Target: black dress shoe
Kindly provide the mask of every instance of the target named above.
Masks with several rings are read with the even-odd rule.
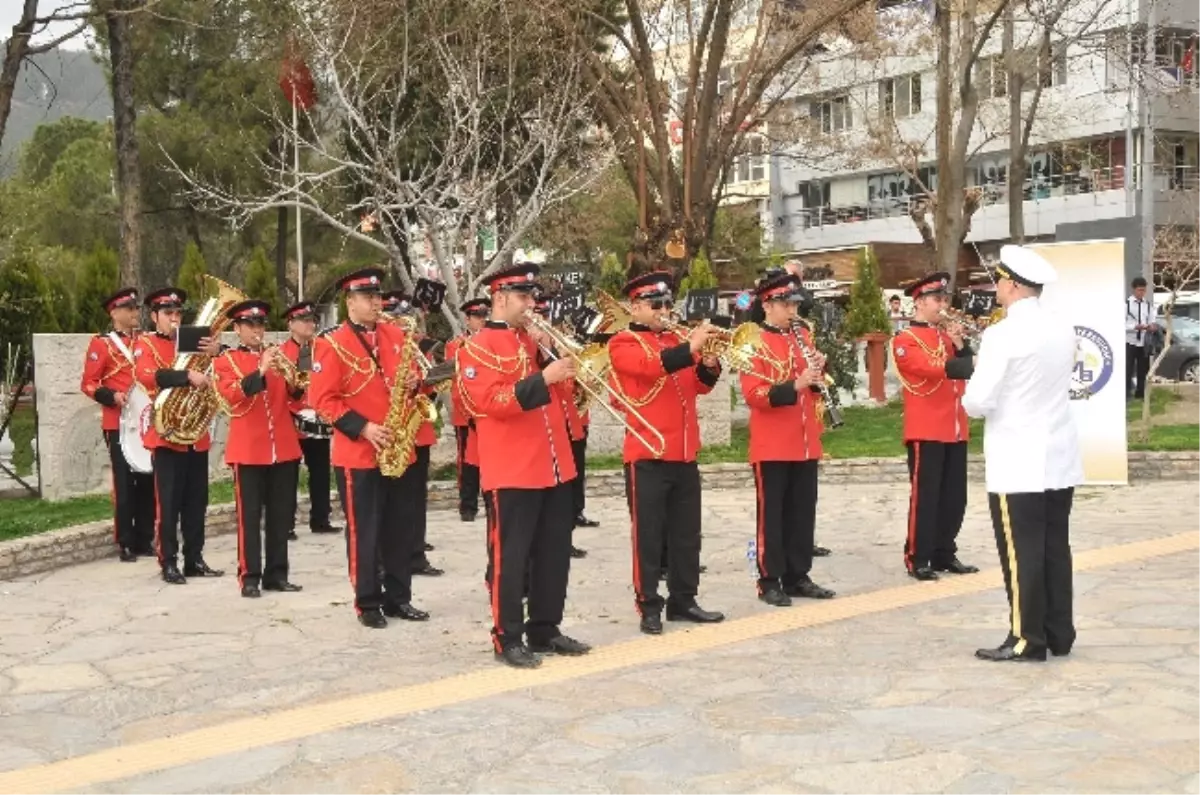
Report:
[[[191,564],[185,565],[183,572],[186,577],[220,577],[224,575],[224,571],[213,569],[201,559]]]
[[[1071,647],[1061,648],[1050,647],[1049,650],[1052,655],[1056,657],[1061,657],[1068,656],[1071,652]]]
[[[936,571],[957,574],[965,574],[976,573],[979,571],[978,567],[962,563],[957,557],[952,557],[949,562],[937,564],[933,567]]]
[[[296,532],[293,530],[287,534],[287,540],[292,541],[297,541],[299,537]]]
[[[311,532],[318,534],[329,534],[342,532],[342,528],[339,526],[335,526],[327,523],[322,525],[313,526],[310,528]]]
[[[695,604],[684,607],[678,607],[668,604],[666,610],[666,620],[671,621],[684,621],[696,623],[718,623],[725,619],[724,614],[714,611],[707,611]]]
[[[138,556],[137,556],[136,552],[129,548],[121,547],[119,553],[119,560],[122,562],[136,562]]]
[[[544,643],[536,643],[530,642],[527,646],[530,651],[540,654],[556,654],[566,656],[583,656],[592,650],[590,645],[561,634]]]
[[[782,607],[790,606],[792,602],[791,598],[778,586],[771,586],[762,590],[758,596],[759,600],[771,606]]]
[[[587,551],[576,547],[572,545],[570,553],[571,558],[579,559],[587,557]]]
[[[908,575],[913,578],[922,581],[932,581],[938,579],[938,575],[931,566],[920,566],[908,571]]]
[[[1044,662],[1046,658],[1046,648],[1040,648],[1028,647],[1020,653],[1016,652],[1014,646],[1005,644],[997,648],[978,649],[974,654],[978,659],[997,662],[1009,661],[1016,662]]]
[[[460,511],[460,518],[462,522],[473,522],[477,519],[478,511],[464,511]]]
[[[600,523],[594,520],[588,519],[584,514],[580,513],[574,518],[574,527],[584,527],[589,528],[598,527]]]
[[[162,580],[169,584],[186,584],[187,580],[175,565],[168,565],[162,569]]]
[[[815,599],[829,599],[835,597],[835,592],[829,589],[824,588],[816,584],[809,580],[805,580],[786,587],[785,592],[790,596]]]
[[[258,586],[248,584],[241,587],[241,596],[245,598],[259,598],[263,594]]]
[[[662,619],[659,613],[649,613],[642,616],[640,623],[640,631],[645,634],[657,635],[661,635],[663,631]]]
[[[358,619],[361,624],[366,627],[376,629],[386,628],[388,623],[382,611],[377,609],[363,611],[359,614]]]
[[[429,620],[430,614],[414,607],[409,603],[397,605],[385,605],[382,612],[388,617],[399,618],[403,620],[420,622]]]
[[[812,553],[814,557],[823,557],[831,555],[831,550],[822,546],[814,545]]]
[[[515,645],[496,653],[496,659],[501,661],[512,667],[530,669],[541,666],[541,660],[530,649],[523,645]]]
[[[435,547],[431,544],[426,542],[423,546],[425,552],[435,551]]]
[[[148,557],[152,558],[156,556],[155,550],[151,547],[147,547],[143,548],[138,548],[133,550],[134,554],[139,557]]]
[[[422,566],[413,569],[412,575],[417,576],[428,576],[435,577],[444,575],[444,570],[438,568],[427,562]]]
[[[263,583],[261,590],[283,592],[298,592],[302,590],[302,586],[285,581],[275,582]]]

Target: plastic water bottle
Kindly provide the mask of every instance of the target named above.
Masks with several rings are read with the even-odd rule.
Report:
[[[758,577],[757,552],[757,546],[756,539],[752,539],[747,543],[746,556],[747,563],[750,573],[756,578]]]

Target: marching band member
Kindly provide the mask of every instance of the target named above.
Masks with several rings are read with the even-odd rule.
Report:
[[[393,431],[383,425],[389,413],[394,385],[398,382],[415,391],[418,368],[414,361],[406,372],[398,372],[407,341],[405,332],[393,324],[379,323],[383,270],[370,267],[341,277],[337,287],[345,293],[348,320],[338,327],[314,340],[314,358],[309,397],[311,406],[334,427],[331,456],[339,492],[348,521],[347,544],[350,580],[355,592],[355,608],[360,622],[371,629],[387,626],[386,615],[412,621],[427,621],[429,614],[412,606],[410,559],[414,539],[405,535],[411,524],[389,520],[406,510],[401,501],[402,491],[399,478],[385,477],[379,469],[377,453],[393,441]],[[381,557],[384,572],[381,584],[377,562]]]
[[[212,441],[207,432],[192,445],[184,446],[162,440],[151,422],[143,434],[144,446],[152,451],[157,515],[156,540],[163,581],[172,584],[185,584],[187,577],[219,577],[225,572],[208,567],[202,556],[205,539],[205,523],[208,500],[208,452]],[[176,352],[176,333],[182,317],[182,308],[187,299],[186,291],[168,286],[145,297],[155,332],[139,336],[134,351],[137,380],[153,400],[163,388],[212,389],[208,376],[198,371],[173,369]],[[216,356],[222,350],[219,339],[205,338],[200,341],[201,351],[208,356]],[[184,566],[182,573],[177,566],[180,533],[182,534]]]
[[[493,642],[497,658],[514,667],[531,668],[541,665],[537,653],[580,655],[591,651],[588,645],[563,635],[560,630],[569,577],[572,506],[570,482],[575,476],[566,421],[558,395],[575,373],[572,359],[555,359],[539,369],[539,349],[527,328],[539,267],[531,264],[518,264],[499,270],[484,279],[492,294],[491,317],[484,328],[461,343],[455,355],[463,406],[474,419],[478,438],[482,487],[489,504],[489,585],[493,622]],[[528,622],[524,620],[523,600],[528,566]]]
[[[1019,245],[1002,246],[996,284],[996,299],[1006,310],[1006,319],[984,331],[976,368],[962,399],[969,414],[985,418],[985,472],[990,512],[1010,606],[1010,632],[999,648],[978,650],[975,656],[988,661],[1044,661],[1047,649],[1056,656],[1069,654],[1076,637],[1072,606],[1072,562],[1069,529],[1074,487],[1084,480],[1077,433],[1068,402],[1077,341],[1072,326],[1041,307],[1042,286],[1058,279],[1053,267],[1040,255]]]
[[[415,444],[416,460],[405,472],[401,479],[404,484],[404,504],[411,507],[408,517],[414,524],[413,535],[415,539],[411,566],[413,575],[440,576],[445,572],[429,561],[427,553],[435,548],[427,542],[427,527],[428,481],[432,448],[437,440],[437,433],[433,423],[427,420],[418,429]],[[435,347],[436,341],[418,332],[420,353],[425,357]],[[432,400],[436,400],[436,389],[431,387],[424,390],[424,394]]]
[[[478,515],[479,485],[480,476],[477,461],[477,449],[472,457],[468,455],[468,443],[473,437],[474,421],[466,414],[460,395],[459,376],[456,372],[450,393],[451,419],[455,429],[457,445],[457,474],[459,499],[458,504],[460,517],[463,522],[473,522]],[[460,307],[466,326],[465,332],[447,342],[445,348],[445,361],[454,361],[458,349],[466,339],[482,329],[490,312],[490,298],[476,298],[465,302]],[[472,463],[468,458],[474,458],[477,463]],[[471,448],[478,446],[472,443]]]
[[[904,292],[914,300],[914,315],[909,327],[892,337],[891,352],[904,393],[904,441],[907,447],[911,487],[908,524],[904,558],[908,574],[918,580],[936,580],[938,571],[962,574],[979,570],[958,560],[956,542],[967,504],[967,452],[970,425],[962,404],[962,395],[973,368],[972,351],[964,342],[961,327],[954,325],[944,330],[940,325],[942,312],[949,306],[947,291],[950,275],[940,271],[926,276],[909,285]]]
[[[138,295],[135,288],[122,288],[101,303],[112,320],[112,331],[107,334],[97,334],[89,344],[81,382],[81,391],[102,406],[101,418],[103,435],[110,455],[112,475],[112,497],[114,509],[114,542],[118,545],[120,561],[133,562],[139,556],[154,556],[154,476],[133,471],[126,460],[120,444],[120,419],[129,391],[135,384],[133,347],[139,319]]]
[[[341,532],[342,528],[331,523],[330,429],[318,420],[308,403],[306,393],[289,402],[289,408],[298,431],[299,444],[309,476],[309,527],[312,532],[320,534]],[[303,301],[288,308],[284,313],[290,337],[277,349],[301,372],[312,372],[312,347],[316,332],[316,308],[311,302]],[[289,539],[296,540],[294,529],[288,533]],[[296,467],[297,478],[300,470]]]
[[[822,456],[821,436],[823,428],[813,387],[823,378],[824,357],[816,353],[815,367],[809,364],[802,345],[814,350],[807,328],[796,328],[797,304],[805,299],[798,278],[786,273],[763,281],[756,290],[764,312],[762,347],[753,358],[753,371],[740,376],[742,394],[750,410],[749,433],[749,459],[754,471],[757,493],[757,557],[759,599],[772,606],[790,606],[792,596],[827,599],[835,594],[813,582],[809,575],[813,560],[813,545],[818,489],[818,466]]]
[[[694,328],[685,340],[665,328],[665,315],[673,304],[668,272],[652,272],[630,280],[622,290],[629,300],[633,323],[608,341],[613,386],[639,410],[648,425],[662,434],[666,449],[651,451],[633,432],[626,433],[623,453],[627,496],[631,512],[634,553],[633,580],[642,633],[662,634],[661,614],[664,603],[657,591],[664,540],[668,551],[666,619],[707,623],[723,621],[724,614],[702,609],[696,602],[700,570],[701,490],[696,456],[700,443],[696,396],[710,392],[721,374],[718,360],[700,354],[713,327],[706,323]],[[628,421],[644,438],[650,431],[629,415]]]
[[[240,342],[237,348],[227,350],[213,362],[215,386],[231,418],[225,453],[226,464],[233,468],[238,528],[238,578],[242,597],[258,598],[263,590],[294,592],[302,589],[288,581],[288,536],[294,522],[296,481],[301,449],[288,404],[302,396],[302,389],[294,389],[275,368],[275,358],[285,356],[277,347],[263,345],[269,303],[248,299],[232,306],[227,312]]]

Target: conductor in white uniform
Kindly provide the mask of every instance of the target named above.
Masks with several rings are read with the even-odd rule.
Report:
[[[1043,286],[1058,279],[1053,267],[1040,255],[1022,246],[1005,245],[995,272],[997,302],[1007,310],[1004,320],[986,329],[962,403],[969,416],[985,418],[984,447],[986,483],[996,541],[1010,606],[1009,637],[997,648],[978,649],[977,658],[993,661],[1045,661],[1047,650],[1058,657],[1069,653],[1075,640],[1072,603],[1072,563],[1069,539],[1069,523],[1074,487],[1084,479],[1077,435],[1069,404],[1070,383],[1075,361],[1076,339],[1072,325],[1044,309],[1040,300]]]

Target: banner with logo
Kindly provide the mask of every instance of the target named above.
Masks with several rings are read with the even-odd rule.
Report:
[[[1030,245],[1055,267],[1059,281],[1046,287],[1042,299],[1043,305],[1067,317],[1075,328],[1077,344],[1075,371],[1072,380],[1072,406],[1079,434],[1086,484],[1126,484],[1128,480],[1124,329],[1125,282],[1123,239]]]

